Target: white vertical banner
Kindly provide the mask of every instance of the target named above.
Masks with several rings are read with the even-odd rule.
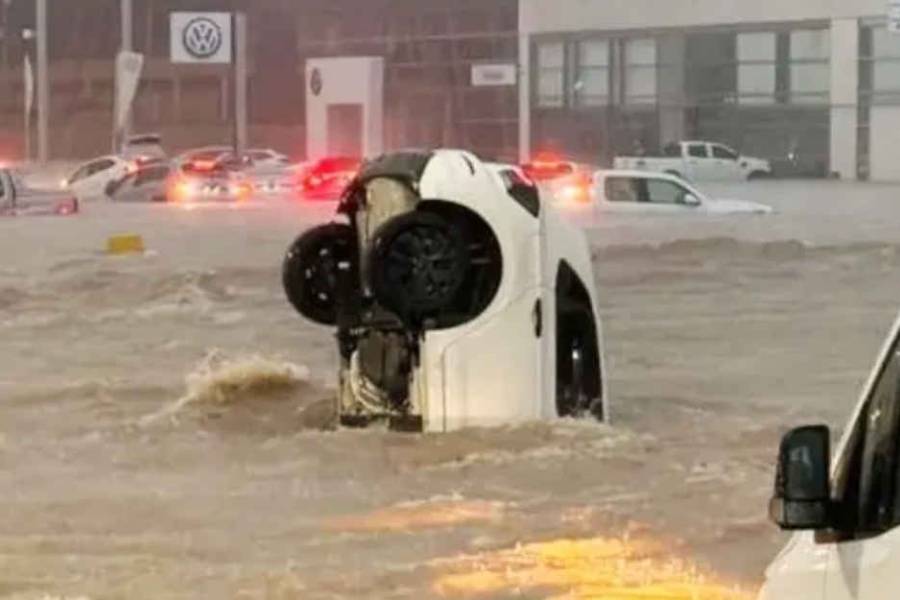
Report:
[[[889,32],[896,34],[900,33],[900,0],[888,0],[887,15],[887,28]]]
[[[144,64],[144,56],[138,53],[130,52],[120,52],[117,57],[116,64],[116,89],[115,104],[114,127],[116,132],[122,131],[128,119],[136,95]]]
[[[114,112],[113,137],[113,152],[119,152],[125,141],[126,130],[141,77],[144,63],[144,55],[129,51],[122,51],[117,55],[116,62]]]
[[[24,74],[24,110],[25,118],[29,121],[33,112],[35,95],[35,79],[33,65],[30,57],[27,53],[24,58],[24,64],[23,68]]]
[[[24,91],[24,152],[26,161],[30,161],[32,153],[32,115],[34,107],[35,93],[35,77],[33,65],[30,56],[26,53],[23,61]]]

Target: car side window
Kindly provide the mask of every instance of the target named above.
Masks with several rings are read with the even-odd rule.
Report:
[[[898,458],[900,426],[900,345],[896,339],[856,422],[847,448],[839,463],[834,488],[840,528],[861,534],[879,533],[900,525],[900,497],[897,493],[900,485],[900,462]]]
[[[517,203],[533,216],[538,217],[540,210],[540,199],[538,191],[534,185],[523,178],[515,170],[509,169],[501,171],[500,175],[503,180],[508,193]]]
[[[74,183],[79,181],[87,177],[90,173],[90,169],[93,163],[80,167],[69,179],[69,183]]]
[[[634,178],[622,177],[607,177],[605,187],[606,198],[611,202],[631,203],[638,202],[640,197],[638,180]]]
[[[718,159],[733,160],[737,160],[738,156],[735,152],[724,146],[718,145],[712,145],[712,151],[713,157]]]
[[[879,378],[864,414],[864,434],[861,439],[862,447],[860,470],[859,520],[862,530],[882,531],[900,523],[900,514],[896,495],[898,479],[897,441],[900,410],[898,403],[898,385],[900,381],[900,348],[895,347]]]
[[[681,149],[679,144],[675,143],[669,143],[664,147],[663,152],[663,156],[668,157],[680,157],[681,153]]]
[[[94,162],[91,166],[89,171],[89,175],[93,175],[109,169],[113,167],[115,163],[111,160],[106,159]]]
[[[689,144],[688,147],[688,155],[695,158],[708,158],[708,153],[707,148],[705,144]]]
[[[684,204],[684,199],[687,193],[685,189],[678,185],[672,182],[664,180],[647,179],[646,183],[647,197],[649,202],[653,204]]]

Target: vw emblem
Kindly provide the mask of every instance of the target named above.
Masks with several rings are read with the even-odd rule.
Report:
[[[224,38],[222,29],[218,23],[207,17],[199,17],[188,22],[183,32],[183,45],[186,51],[193,57],[197,59],[207,59],[212,57],[220,51]]]
[[[310,89],[314,96],[319,96],[322,90],[323,86],[323,81],[321,73],[317,67],[312,70],[310,81]]]

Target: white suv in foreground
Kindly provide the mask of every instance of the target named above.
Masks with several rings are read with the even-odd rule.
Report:
[[[783,439],[779,454],[774,497],[769,508],[773,520],[784,529],[798,531],[766,572],[766,582],[760,597],[764,600],[886,600],[900,597],[900,427],[900,323],[898,319],[867,382],[852,420],[837,448],[832,463],[829,429],[824,426],[803,427],[789,432]]]

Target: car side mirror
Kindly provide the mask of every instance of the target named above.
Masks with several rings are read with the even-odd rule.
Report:
[[[827,528],[830,523],[830,432],[826,425],[800,427],[784,435],[779,451],[774,494],[769,506],[770,518],[783,530],[815,530]]]
[[[699,199],[695,195],[688,193],[683,197],[682,202],[685,205],[693,207],[699,206],[701,203]]]

